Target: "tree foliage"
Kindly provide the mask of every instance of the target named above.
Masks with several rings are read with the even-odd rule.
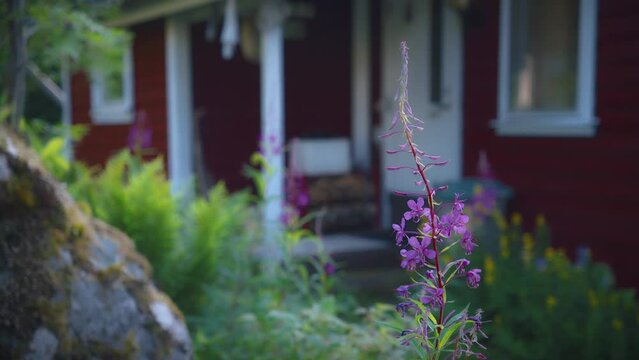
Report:
[[[23,114],[24,90],[15,93],[15,81],[21,82],[17,89],[26,89],[24,75],[28,66],[34,66],[52,80],[59,83],[62,64],[66,62],[74,70],[100,71],[107,74],[118,70],[125,46],[131,40],[126,30],[110,28],[102,23],[117,15],[120,1],[106,0],[22,0],[22,9],[17,11],[12,0],[7,0],[0,3],[0,96],[8,97],[8,102],[14,106],[14,113]],[[25,43],[24,59],[21,55],[16,62],[14,43]],[[22,31],[18,33],[10,30],[16,23]],[[26,107],[30,106],[28,97]],[[14,37],[23,37],[23,41]]]

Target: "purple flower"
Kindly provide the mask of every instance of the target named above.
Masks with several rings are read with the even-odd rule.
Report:
[[[423,197],[418,197],[417,201],[413,200],[408,200],[407,204],[410,210],[404,213],[404,220],[408,220],[412,219],[417,222],[422,216],[426,216],[429,214],[429,210],[424,208],[425,203]]]
[[[414,306],[413,304],[408,302],[403,302],[405,303],[400,303],[397,305],[396,306],[396,311],[400,313],[403,318],[408,310],[409,309]]]
[[[463,234],[461,239],[460,241],[460,245],[465,251],[468,256],[472,253],[473,249],[473,248],[478,245],[471,240],[473,240],[472,235],[469,230]]]
[[[411,250],[402,249],[399,254],[405,259],[402,259],[400,266],[405,269],[410,271],[414,271],[417,267],[418,263],[420,263],[421,259],[417,251]]]
[[[285,209],[282,213],[280,217],[280,223],[285,226],[289,226],[292,224],[293,220],[298,214],[296,210],[294,209]]]
[[[435,251],[428,248],[432,241],[428,236],[424,236],[420,242],[416,237],[410,237],[408,240],[409,245],[414,249],[411,250],[401,249],[400,254],[404,259],[401,264],[402,267],[412,271],[416,268],[418,264],[425,264],[426,258],[430,259],[434,259],[436,255]]]
[[[306,207],[309,203],[309,198],[308,194],[304,192],[300,192],[298,195],[296,201],[297,199],[296,204],[300,207]]]
[[[430,217],[429,217],[424,225],[423,225],[422,229],[423,233],[427,234],[431,234],[432,232],[432,228],[431,221]],[[441,223],[438,216],[437,217],[436,215],[434,220],[436,225],[435,226],[435,232],[436,234],[440,233],[441,225]]]
[[[466,225],[469,221],[469,217],[463,213],[464,205],[463,201],[459,200],[459,195],[456,193],[455,198],[451,212],[447,214],[442,217],[441,233],[445,236],[450,237],[453,231],[460,235],[464,234],[466,231]]]
[[[480,278],[481,280],[480,274],[481,270],[479,269],[473,269],[469,271],[468,271],[466,275],[466,279],[467,283],[470,288],[476,288],[479,286]]]
[[[435,275],[434,270],[428,270],[426,273],[426,278],[432,281],[435,281]]]
[[[476,211],[478,216],[482,218],[491,213],[495,209],[497,200],[497,191],[494,187],[490,186],[481,186],[472,198],[472,202],[473,208]]]
[[[466,259],[460,259],[456,261],[456,265],[458,268],[457,272],[459,273],[463,273],[468,265],[470,265],[470,261]]]
[[[434,305],[440,306],[443,305],[443,298],[444,290],[441,288],[437,288],[429,287],[426,289],[427,295],[424,296],[420,298],[420,300],[425,306]]]
[[[402,297],[404,297],[406,298],[410,296],[410,285],[400,285],[396,290],[397,294]]]
[[[433,259],[436,255],[434,251],[428,248],[432,241],[428,236],[423,236],[421,242],[415,237],[410,237],[408,241],[409,245],[411,245],[415,251],[417,251],[429,259]]]
[[[261,134],[258,138],[258,149],[259,153],[265,156],[270,155],[278,155],[282,152],[283,148],[281,142],[275,134],[269,134],[265,140]]]
[[[129,130],[127,145],[130,151],[139,153],[141,150],[150,148],[152,145],[152,129],[147,114],[144,110],[142,110],[137,112],[135,119]]]
[[[492,167],[489,161],[485,150],[483,148],[480,152],[478,161],[477,166],[477,175],[479,178],[493,180],[491,179],[495,179],[495,175],[492,170]]]
[[[397,246],[400,246],[403,240],[406,235],[404,228],[405,228],[405,220],[403,217],[400,222],[400,224],[393,224],[392,227],[395,232],[396,242]]]
[[[460,213],[463,213],[464,207],[464,201],[459,199],[459,195],[460,194],[456,193],[454,198],[453,207],[453,211]]]
[[[326,262],[323,267],[324,271],[327,276],[331,276],[335,273],[336,269],[334,263],[329,261],[330,262]]]

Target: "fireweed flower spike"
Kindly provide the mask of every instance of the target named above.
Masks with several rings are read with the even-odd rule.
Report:
[[[442,354],[451,359],[469,358],[485,358],[476,348],[484,349],[477,340],[485,336],[481,329],[481,310],[474,316],[469,316],[467,308],[460,312],[450,311],[446,314],[447,295],[446,288],[450,281],[464,280],[470,288],[479,287],[481,269],[466,270],[471,265],[468,259],[456,259],[447,264],[441,264],[441,255],[458,245],[465,254],[470,255],[476,244],[468,226],[469,218],[464,212],[464,202],[457,193],[449,210],[444,213],[434,200],[435,193],[447,189],[443,187],[434,188],[428,179],[427,170],[447,164],[435,155],[428,154],[420,149],[414,139],[414,132],[422,130],[423,122],[415,116],[408,100],[408,48],[406,42],[401,42],[402,67],[397,95],[397,110],[394,115],[387,133],[380,137],[385,138],[401,136],[406,141],[397,148],[386,150],[387,154],[395,156],[409,155],[414,165],[390,166],[386,169],[393,172],[410,171],[415,177],[416,193],[393,192],[405,196],[417,196],[407,202],[407,210],[398,223],[392,225],[397,246],[401,247],[401,267],[415,274],[413,284],[399,286],[396,290],[403,301],[396,306],[402,316],[411,315],[414,319],[414,327],[403,331],[399,335],[401,344],[419,346],[418,353],[428,360],[439,359]],[[417,230],[407,230],[407,223],[414,223]]]

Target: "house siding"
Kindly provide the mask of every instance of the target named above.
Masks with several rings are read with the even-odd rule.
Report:
[[[635,239],[635,222],[639,214],[639,120],[639,46],[639,3],[631,0],[617,1],[599,1],[596,71],[596,101],[595,114],[601,122],[593,138],[546,138],[504,137],[496,136],[489,123],[497,116],[499,32],[499,0],[481,1],[480,21],[468,22],[465,34],[464,99],[464,175],[474,175],[480,150],[485,150],[498,178],[515,189],[515,198],[511,205],[511,210],[522,212],[529,229],[536,214],[544,214],[550,223],[554,244],[567,249],[571,253],[578,245],[588,245],[593,251],[595,259],[609,262],[613,265],[619,284],[627,286],[639,286],[639,271],[629,267],[639,246]]]
[[[136,26],[130,29],[133,36],[133,60],[135,111],[145,111],[152,125],[152,148],[155,155],[160,155],[167,159],[167,128],[165,74],[165,54],[164,21],[155,21]],[[90,97],[90,86],[87,75],[83,73],[77,73],[72,78],[72,96],[73,120],[74,124],[82,124],[88,126],[89,132],[75,147],[75,158],[90,165],[102,164],[112,155],[127,145],[130,125],[101,125],[93,124],[90,113],[91,104]]]

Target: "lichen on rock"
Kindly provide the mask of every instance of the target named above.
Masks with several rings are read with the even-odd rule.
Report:
[[[37,157],[12,131],[0,126],[0,354],[19,359],[85,358],[106,359],[188,359],[192,357],[191,341],[182,315],[169,298],[157,289],[151,279],[151,269],[147,261],[135,251],[134,245],[123,233],[82,213],[63,186],[44,170]]]

